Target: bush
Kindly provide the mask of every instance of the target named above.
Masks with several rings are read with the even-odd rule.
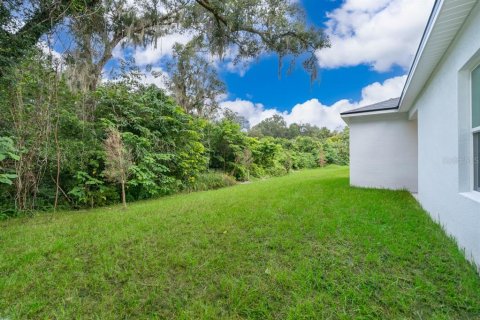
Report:
[[[233,177],[238,181],[248,181],[250,177],[250,172],[248,168],[244,165],[240,164],[234,164],[232,172]]]
[[[266,171],[269,176],[282,176],[287,174],[288,173],[286,168],[284,166],[279,163],[275,163],[273,166],[269,167]]]
[[[318,162],[316,158],[313,154],[304,152],[298,152],[297,155],[295,164],[295,168],[299,169],[310,168],[314,168],[318,166]]]
[[[195,181],[188,187],[188,191],[203,191],[222,188],[235,185],[237,183],[234,177],[228,175],[220,172],[211,171],[205,173],[199,174]]]
[[[250,175],[256,178],[261,178],[265,176],[266,176],[266,172],[265,172],[264,168],[256,164],[252,164],[251,168],[250,169]]]

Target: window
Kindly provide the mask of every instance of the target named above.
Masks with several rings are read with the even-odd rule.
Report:
[[[472,71],[472,124],[473,142],[474,148],[473,146],[474,155],[473,153],[474,176],[474,190],[480,191],[480,65]]]

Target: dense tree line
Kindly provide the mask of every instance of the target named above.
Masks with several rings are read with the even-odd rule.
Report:
[[[302,66],[315,80],[317,73],[316,51],[330,45],[323,31],[308,24],[299,2],[286,0],[156,0],[4,0],[0,5],[0,211],[2,217],[38,210],[91,207],[150,198],[182,191],[215,188],[251,179],[285,174],[292,170],[321,166],[331,163],[348,164],[348,131],[335,132],[306,125],[293,124],[287,127],[281,116],[268,119],[246,132],[250,128],[247,120],[229,111],[221,118],[217,96],[225,92],[225,85],[218,76],[215,63],[227,55],[232,63],[237,64],[257,58],[263,54],[276,53],[279,58],[279,70],[287,57],[292,71],[297,59],[302,59]],[[174,44],[172,57],[165,66],[168,94],[154,86],[141,85],[141,73],[133,61],[122,61],[109,82],[102,81],[105,67],[112,57],[114,48],[154,45],[166,35],[184,35],[189,39],[185,44]],[[69,43],[59,59],[54,58],[50,48],[65,42]]]
[[[130,74],[120,80],[99,85],[94,92],[86,93],[72,90],[63,74],[54,69],[48,58],[37,52],[28,59],[10,77],[9,85],[0,90],[0,189],[0,210],[4,216],[34,210],[93,207],[120,202],[123,193],[127,202],[164,195],[186,190],[197,190],[199,182],[208,184],[204,177],[212,177],[212,171],[220,173],[227,184],[231,183],[230,175],[238,181],[286,174],[292,170],[318,167],[333,163],[348,164],[348,131],[334,132],[309,125],[294,124],[287,126],[281,117],[268,118],[247,132],[241,128],[236,115],[231,112],[215,120],[189,114],[162,90],[154,86],[144,86]],[[216,188],[223,183],[213,178]]]

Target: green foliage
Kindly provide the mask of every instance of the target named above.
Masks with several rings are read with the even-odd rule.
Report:
[[[172,60],[168,64],[167,69],[170,75],[168,83],[170,89],[179,105],[182,106],[186,113],[195,115],[206,118],[213,118],[218,114],[219,104],[217,97],[226,93],[226,86],[219,78],[216,70],[204,56],[203,54],[199,53],[193,42],[185,46],[177,43],[174,47]]]
[[[130,169],[131,176],[128,185],[128,196],[133,199],[145,199],[153,196],[170,194],[179,190],[191,183],[200,172],[206,170],[207,162],[205,154],[205,149],[202,143],[203,121],[186,114],[179,106],[162,91],[153,86],[140,88],[132,92],[131,88],[124,83],[100,87],[97,93],[98,106],[94,115],[106,125],[115,125],[121,131],[124,142],[133,155],[133,165]]]
[[[268,136],[278,138],[284,138],[288,137],[288,129],[287,124],[283,117],[279,115],[275,115],[271,117],[264,120],[258,124],[253,127],[250,132],[251,136],[261,137]]]
[[[217,123],[212,123],[207,130],[208,135],[207,140],[210,147],[210,167],[213,169],[221,170],[235,177],[239,180],[248,180],[248,167],[250,160],[248,155],[249,153],[249,140],[245,133],[242,132],[239,124],[228,119],[224,119]]]
[[[216,171],[207,171],[209,172],[202,173],[198,176],[196,180],[188,187],[188,191],[203,191],[215,189],[218,189],[235,185],[237,182],[234,178],[224,173]]]
[[[228,51],[232,64],[247,62],[266,53],[277,53],[281,61],[287,58],[293,71],[295,59],[303,59],[303,68],[315,79],[317,70],[316,51],[330,45],[321,29],[307,26],[304,12],[298,3],[287,0],[230,0],[226,1],[212,0],[155,0],[137,1],[133,7],[127,0],[100,1],[96,0],[42,1],[7,0],[0,3],[0,135],[0,188],[0,212],[10,215],[37,210],[94,207],[118,202],[120,193],[130,201],[165,195],[209,184],[201,181],[210,170],[220,171],[242,182],[257,177],[284,175],[294,169],[314,167],[313,157],[320,164],[321,154],[332,163],[346,163],[343,140],[310,125],[287,125],[280,115],[268,119],[248,135],[243,130],[250,128],[248,120],[233,114],[220,121],[216,121],[219,107],[217,97],[226,90],[212,62],[218,59],[205,59],[207,53],[220,58]],[[100,83],[104,67],[112,57],[113,49],[120,44],[145,46],[156,44],[163,36],[185,32],[194,35],[187,45],[176,45],[168,71],[173,99],[156,87],[146,87],[139,82],[139,69],[123,60],[115,82]],[[65,50],[62,64],[36,46],[40,39],[58,39],[57,32],[73,40],[76,44]],[[106,146],[111,128],[117,128],[116,140],[121,148],[125,166],[113,166],[115,158]],[[299,134],[322,140],[322,144],[305,151],[294,140]]]
[[[312,125],[304,126],[293,124],[289,128],[308,128],[305,132],[311,135],[298,134],[292,138],[282,138],[278,136],[288,136],[289,129],[282,117],[277,116],[256,126],[249,134],[254,136],[261,131],[260,137],[248,137],[241,130],[233,115],[215,123],[211,123],[206,131],[208,137],[206,145],[210,145],[210,167],[227,172],[240,180],[247,180],[251,177],[280,176],[288,173],[292,170],[321,167],[330,164],[348,164],[348,129],[341,133],[331,132],[325,128],[320,129]]]
[[[12,169],[8,168],[11,166],[7,163],[21,159],[15,147],[14,142],[11,138],[7,137],[0,137],[0,184],[12,185],[14,180],[17,176]]]
[[[287,0],[150,0],[136,1],[134,6],[126,0],[113,0],[109,1],[98,1],[98,5],[91,9],[87,15],[73,15],[61,32],[67,31],[71,37],[75,39],[77,46],[68,52],[68,60],[77,74],[71,78],[82,81],[81,87],[88,90],[94,90],[101,78],[102,70],[112,56],[113,49],[119,45],[156,45],[163,37],[174,34],[188,34],[193,36],[186,47],[193,53],[207,53],[222,58],[228,53],[231,57],[234,64],[245,63],[266,53],[278,54],[280,61],[288,58],[290,64],[289,71],[293,70],[296,60],[302,60],[302,66],[310,75],[313,81],[317,76],[317,51],[329,46],[329,41],[322,29],[307,24],[304,10],[300,4]],[[171,85],[175,90],[175,94],[184,108],[203,114],[212,97],[223,87],[216,76],[211,77],[214,70],[212,61],[201,58],[205,55],[186,54],[176,51],[178,65],[172,70]]]
[[[254,146],[253,149],[254,160],[259,167],[262,167],[265,173],[270,176],[278,176],[286,174],[290,168],[285,167],[286,161],[281,161],[284,156],[284,151],[281,145],[272,137],[261,138]]]
[[[0,111],[3,116],[0,120],[0,159],[0,211],[9,215],[32,210],[95,207],[118,202],[125,188],[125,200],[132,201],[171,194],[185,190],[202,190],[230,183],[208,178],[205,174],[212,170],[221,172],[240,181],[286,174],[293,170],[318,167],[328,164],[348,164],[348,131],[334,132],[308,125],[287,125],[280,115],[265,122],[250,133],[245,132],[240,118],[232,113],[221,120],[214,121],[186,113],[174,100],[157,87],[140,85],[134,74],[125,74],[122,81],[101,85],[92,93],[73,92],[62,74],[55,71],[47,59],[37,52],[26,58],[12,78],[11,82],[0,90]],[[117,128],[129,159],[127,182],[120,187],[118,181],[107,179],[116,174],[108,163],[108,156],[104,143],[110,128]],[[261,133],[257,138],[254,132],[260,128]]]
[[[35,77],[34,72],[48,75],[48,68],[33,58],[31,72],[24,68],[12,90],[23,94],[25,104],[18,105],[18,95],[4,91],[4,103],[0,104],[1,112],[8,117],[1,119],[0,135],[17,136],[16,140],[2,138],[1,181],[10,184],[17,176],[39,188],[18,190],[16,186],[0,184],[1,212],[24,211],[16,202],[19,191],[31,205],[33,209],[51,209],[58,198],[58,207],[68,207],[77,208],[98,206],[118,202],[120,190],[116,182],[108,180],[105,174],[106,166],[106,156],[103,144],[109,127],[119,128],[123,142],[132,155],[132,164],[129,168],[126,195],[129,201],[173,193],[186,188],[195,181],[197,175],[207,170],[206,149],[202,142],[205,121],[187,114],[170,98],[162,91],[155,87],[144,87],[132,80],[100,87],[93,95],[74,94],[62,80],[42,83],[42,79]],[[22,150],[21,165],[17,166],[23,171],[16,172],[13,162],[16,158],[13,146]],[[36,137],[42,137],[40,142]]]
[[[87,172],[81,171],[77,171],[74,176],[75,180],[75,184],[68,193],[72,198],[76,207],[90,206],[91,207],[104,205],[108,203],[108,200],[118,200],[119,198],[113,187],[106,185],[105,181],[90,176]]]
[[[305,124],[301,124],[293,123],[288,126],[282,115],[275,115],[262,121],[251,129],[249,133],[251,136],[258,137],[271,136],[277,138],[284,138],[293,139],[299,136],[306,136],[323,140],[324,140],[336,134],[327,128],[321,128],[307,123]]]
[[[340,134],[334,136],[327,139],[324,145],[325,152],[325,156],[328,163],[336,163],[342,165],[347,165],[349,162],[349,130],[347,126]]]
[[[58,23],[67,17],[72,17],[84,14],[99,4],[100,0],[4,0],[0,2],[0,76],[4,76],[17,64],[21,61],[38,42],[41,36],[53,30]]]
[[[295,154],[293,167],[296,169],[307,168],[314,168],[318,166],[317,161],[314,154],[310,153],[302,152],[296,152]]]

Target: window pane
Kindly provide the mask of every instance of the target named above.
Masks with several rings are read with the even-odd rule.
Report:
[[[480,132],[478,132],[474,134],[474,188],[476,191],[480,191]]]
[[[480,67],[479,65],[472,73],[472,108],[473,108],[472,112],[472,116],[473,128],[480,127]]]

